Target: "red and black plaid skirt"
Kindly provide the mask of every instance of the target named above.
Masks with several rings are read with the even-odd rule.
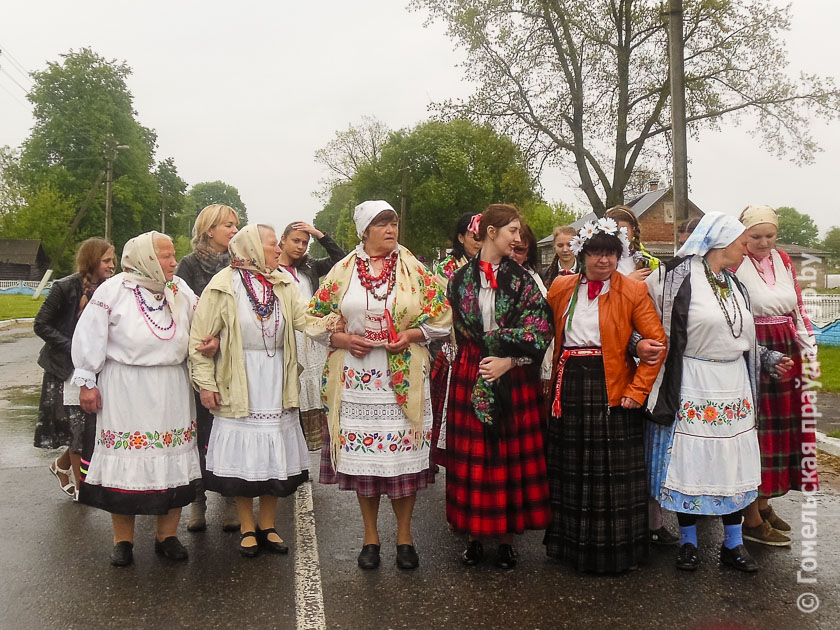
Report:
[[[801,467],[803,455],[802,444],[814,445],[816,438],[814,430],[802,431],[802,403],[801,393],[802,359],[794,333],[789,324],[764,324],[756,323],[756,335],[758,343],[772,350],[776,350],[793,359],[795,365],[788,374],[779,379],[772,378],[767,372],[762,371],[759,388],[759,418],[758,435],[762,466],[762,481],[758,490],[760,498],[769,498],[783,495],[790,490],[800,490],[802,478]]]
[[[516,367],[508,372],[510,381],[514,416],[500,420],[504,427],[500,438],[490,438],[475,415],[470,400],[472,389],[478,376],[478,365],[482,355],[474,344],[461,344],[452,367],[447,416],[446,451],[446,508],[447,520],[453,530],[478,537],[520,533],[527,529],[544,529],[550,520],[547,477],[544,450],[544,438],[540,421],[540,381],[532,368],[530,377],[526,367]]]
[[[437,447],[442,425],[445,406],[450,364],[444,351],[440,350],[436,359],[431,374],[430,391],[433,419],[431,450],[431,460],[434,465],[446,466],[446,451]]]

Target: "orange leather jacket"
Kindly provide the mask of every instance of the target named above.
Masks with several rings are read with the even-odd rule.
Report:
[[[616,270],[611,276],[609,291],[599,297],[599,318],[607,392],[610,406],[620,406],[622,397],[628,397],[643,405],[654,383],[667,352],[663,352],[659,361],[655,366],[637,365],[627,351],[628,343],[635,329],[644,337],[666,344],[666,337],[661,323],[644,283],[628,278]],[[557,277],[548,292],[547,299],[554,312],[556,336],[553,371],[556,379],[557,361],[562,353],[568,306],[579,275]]]

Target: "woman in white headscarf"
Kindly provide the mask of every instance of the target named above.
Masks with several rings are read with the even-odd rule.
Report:
[[[385,201],[367,201],[356,207],[354,219],[361,243],[331,270],[310,302],[308,334],[331,349],[324,374],[324,397],[329,426],[322,449],[320,482],[357,492],[365,528],[364,543],[357,562],[362,569],[375,569],[380,563],[380,540],[376,524],[381,494],[390,497],[397,521],[396,562],[400,569],[415,569],[419,563],[411,532],[411,518],[417,491],[434,481],[434,471],[430,463],[432,419],[429,385],[429,340],[448,336],[452,317],[449,306],[435,278],[410,252],[398,244],[398,220],[394,209]],[[339,314],[345,321],[344,332],[335,332]]]
[[[152,231],[127,241],[121,261],[123,272],[103,283],[95,292],[77,323],[72,342],[73,382],[81,387],[80,404],[86,413],[97,413],[95,446],[90,462],[82,461],[83,480],[78,501],[111,512],[115,544],[110,560],[114,566],[126,566],[133,562],[134,521],[137,514],[157,514],[155,552],[172,560],[185,560],[189,555],[176,536],[181,508],[192,501],[201,476],[196,441],[195,409],[186,366],[190,327],[196,296],[185,282],[174,275],[177,263],[171,238]]]
[[[275,529],[276,499],[290,495],[308,478],[309,458],[299,419],[299,386],[295,331],[304,329],[306,305],[289,274],[277,270],[281,252],[274,228],[263,225],[248,225],[230,240],[230,266],[216,274],[203,292],[192,327],[190,343],[191,378],[200,393],[201,403],[215,415],[207,450],[205,484],[207,489],[235,499],[241,528],[239,551],[244,557],[255,557],[261,549],[285,555],[289,550]],[[198,349],[207,337],[220,337],[220,346],[216,357],[207,358]],[[252,500],[259,496],[259,517],[255,524]]]
[[[803,479],[802,462],[807,453],[817,453],[814,426],[806,431],[802,421],[803,405],[808,402],[808,395],[803,396],[803,369],[813,380],[819,373],[815,336],[803,302],[793,263],[787,254],[776,247],[778,218],[774,210],[767,206],[748,206],[739,217],[746,228],[747,252],[735,274],[750,293],[758,343],[793,358],[794,367],[784,378],[776,379],[762,375],[757,404],[762,421],[757,430],[762,460],[762,479],[758,499],[745,510],[744,539],[772,546],[791,546],[791,539],[783,534],[791,532],[791,526],[776,514],[769,502],[770,497],[784,496],[789,490],[816,489],[817,484]]]
[[[681,539],[676,568],[695,571],[699,564],[696,522],[699,515],[721,516],[725,533],[720,552],[721,563],[747,573],[759,568],[743,544],[741,518],[743,509],[755,499],[761,476],[755,404],[760,368],[782,374],[793,364],[780,353],[766,350],[756,344],[755,327],[747,291],[727,268],[740,263],[745,247],[744,226],[734,218],[714,211],[705,215],[678,253],[678,257],[653,272],[646,281],[650,295],[660,315],[668,340],[668,354],[648,399],[652,422],[646,446],[651,495],[665,508],[677,513]]]

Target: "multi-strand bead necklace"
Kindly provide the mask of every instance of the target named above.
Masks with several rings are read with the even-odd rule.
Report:
[[[277,298],[271,284],[258,277],[262,295],[260,299],[257,295],[257,291],[253,285],[254,274],[246,270],[240,270],[247,297],[258,320],[267,357],[275,357],[277,350],[277,338],[279,329],[280,317],[275,312],[277,305]],[[271,319],[274,314],[274,325],[272,331],[270,323],[266,329],[265,321]],[[266,341],[269,338],[273,340],[273,347],[270,352]]]
[[[133,290],[138,308],[143,316],[146,323],[149,329],[156,338],[165,341],[169,341],[175,336],[177,329],[174,318],[169,308],[170,320],[168,326],[163,326],[154,321],[150,314],[154,312],[162,311],[168,307],[168,303],[165,297],[161,294],[154,294],[156,300],[163,300],[159,306],[151,306],[145,301],[138,284]],[[157,333],[161,330],[164,334],[171,329],[172,333],[167,337]]]
[[[717,274],[712,271],[707,261],[704,259],[704,268],[706,277],[710,284],[719,306],[723,313],[730,330],[734,338],[739,338],[743,332],[744,324],[744,319],[739,302],[732,289],[729,279],[723,271]],[[730,299],[733,304],[733,311],[731,317],[727,306]],[[737,335],[735,331],[735,324],[740,324]]]
[[[357,273],[361,284],[374,299],[380,301],[386,301],[396,282],[397,252],[395,252],[383,258],[383,266],[381,272],[375,276],[371,273],[370,266],[370,261],[364,259],[358,255],[356,261]],[[376,290],[386,284],[384,294],[377,294]],[[371,256],[371,260],[376,259]]]

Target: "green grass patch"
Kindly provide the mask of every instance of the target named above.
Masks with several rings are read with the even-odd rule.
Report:
[[[822,375],[820,381],[822,385],[822,391],[840,393],[840,346],[834,346],[820,345],[818,351],[818,357]]]
[[[33,300],[31,295],[0,295],[0,321],[9,319],[26,318],[35,317],[45,298],[44,294],[37,300]]]
[[[840,430],[835,430],[827,433],[827,437],[838,439],[840,439]]]

